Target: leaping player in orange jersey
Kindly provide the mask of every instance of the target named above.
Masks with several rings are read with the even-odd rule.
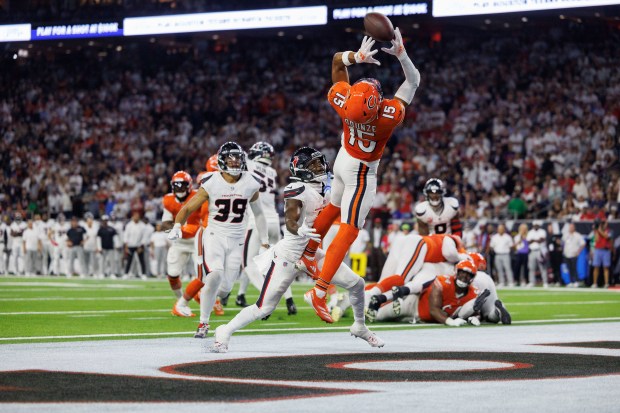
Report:
[[[204,285],[201,274],[202,266],[200,265],[202,252],[202,247],[200,244],[202,240],[202,233],[208,222],[208,201],[202,205],[199,211],[200,219],[200,227],[197,232],[194,243],[194,248],[196,252],[194,261],[197,269],[198,276],[189,282],[183,293],[178,299],[173,308],[172,313],[178,316],[185,317],[192,317],[194,315],[188,305],[192,298],[199,302],[199,292]],[[206,170],[198,174],[196,180],[199,186],[205,174],[217,171],[217,155],[212,155],[205,164]],[[214,309],[215,315],[223,315],[224,311],[220,302],[216,302]]]
[[[350,51],[335,53],[332,63],[332,86],[328,93],[328,101],[343,121],[342,145],[335,161],[330,203],[318,216],[314,226],[320,235],[324,236],[336,218],[341,215],[341,223],[337,235],[327,250],[325,259],[320,275],[314,257],[319,243],[311,240],[298,266],[317,280],[314,288],[305,294],[305,300],[312,306],[319,317],[330,324],[333,320],[326,305],[326,292],[335,273],[364,223],[376,193],[378,165],[386,144],[394,129],[402,123],[405,113],[405,106],[410,104],[420,81],[420,75],[407,54],[398,28],[391,48],[382,50],[397,57],[401,63],[406,79],[396,93],[394,99],[384,99],[379,82],[375,79],[363,78],[350,86],[347,66],[357,63],[381,64],[373,57],[379,50],[372,50],[375,41],[365,36],[357,53]]]

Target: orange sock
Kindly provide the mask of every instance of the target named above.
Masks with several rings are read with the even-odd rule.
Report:
[[[369,283],[365,285],[365,291],[369,290],[378,285],[377,284],[376,282],[372,282],[374,283]]]
[[[321,290],[326,291],[334,275],[342,263],[345,256],[350,246],[355,240],[359,232],[359,229],[349,224],[341,223],[340,227],[334,239],[327,250],[320,276],[316,283],[315,287]]]
[[[383,292],[389,291],[395,286],[402,286],[404,282],[403,278],[399,275],[392,275],[392,276],[384,278],[384,279],[378,282],[376,286]]]
[[[335,206],[330,203],[319,213],[315,221],[313,226],[316,230],[321,236],[322,239],[326,234],[334,221],[339,217],[340,213],[340,208]],[[313,258],[319,245],[319,242],[311,240],[308,243],[305,250],[304,255],[311,258]]]
[[[176,277],[168,276],[167,277],[172,290],[174,291],[179,290],[182,288],[182,282],[179,276]]]
[[[186,287],[183,297],[188,301],[189,301],[196,296],[196,295],[204,285],[205,284],[198,279],[199,278],[194,278],[194,279],[190,281]]]

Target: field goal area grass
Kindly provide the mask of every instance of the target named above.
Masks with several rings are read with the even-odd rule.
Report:
[[[184,318],[174,316],[170,313],[175,299],[166,280],[105,280],[40,277],[1,277],[0,282],[0,344],[40,342],[173,337],[192,336],[198,322],[198,317]],[[620,290],[549,288],[513,288],[498,290],[498,294],[512,315],[513,325],[620,321]],[[237,334],[309,333],[347,330],[354,319],[349,309],[338,323],[328,325],[321,321],[303,300],[303,294],[312,284],[294,283],[292,287],[299,313],[288,316],[284,300],[266,321],[256,321]],[[228,321],[241,310],[235,304],[237,289],[235,285],[223,316],[211,315],[211,332],[219,325]],[[379,330],[423,328],[449,328],[441,325],[388,322],[370,324],[371,329]],[[260,293],[251,286],[246,295],[248,303],[253,303]],[[200,307],[193,301],[190,306],[197,315]]]

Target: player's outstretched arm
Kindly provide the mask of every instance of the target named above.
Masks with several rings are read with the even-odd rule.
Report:
[[[404,72],[406,80],[398,89],[395,95],[395,99],[398,99],[406,105],[410,104],[420,83],[420,74],[417,68],[413,64],[406,51],[399,28],[395,28],[395,37],[391,42],[393,47],[389,48],[382,48],[383,52],[396,56],[400,62]]]
[[[186,222],[188,218],[192,213],[200,208],[204,202],[208,201],[209,198],[207,192],[201,187],[197,192],[195,196],[188,201],[181,209],[177,214],[175,218],[174,225],[170,231],[168,237],[169,239],[173,240],[181,237],[181,228]]]
[[[355,63],[368,63],[380,65],[380,62],[373,57],[379,50],[372,50],[375,40],[365,35],[359,50],[355,53],[351,51],[340,52],[335,54],[332,63],[332,81],[334,84],[341,81],[349,83],[349,79],[347,67]]]
[[[266,220],[260,203],[258,190],[250,200],[250,206],[254,215],[256,228],[260,239],[261,246],[264,248],[269,248],[268,233],[268,229]]]

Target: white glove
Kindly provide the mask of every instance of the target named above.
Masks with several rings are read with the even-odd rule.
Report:
[[[403,57],[407,55],[404,46],[401,34],[399,28],[394,29],[395,37],[392,41],[391,39],[392,47],[388,48],[383,47],[381,50],[389,54],[396,56],[399,60]]]
[[[182,233],[181,230],[181,224],[177,223],[175,223],[173,227],[169,232],[167,238],[172,241],[181,238]]]
[[[450,318],[447,318],[445,322],[446,325],[453,327],[459,327],[463,325],[467,324],[467,321],[463,319],[459,318],[454,319]]]
[[[305,238],[319,242],[321,241],[321,236],[317,233],[315,228],[310,227],[306,224],[306,220],[304,217],[304,220],[302,224],[297,230],[297,234],[302,237]]]
[[[474,326],[480,326],[481,322],[480,321],[477,317],[473,316],[472,316],[467,319],[468,323]]]
[[[365,36],[363,40],[359,50],[354,54],[355,62],[358,63],[370,63],[380,65],[381,63],[373,57],[379,50],[371,50],[375,42],[371,37]]]

